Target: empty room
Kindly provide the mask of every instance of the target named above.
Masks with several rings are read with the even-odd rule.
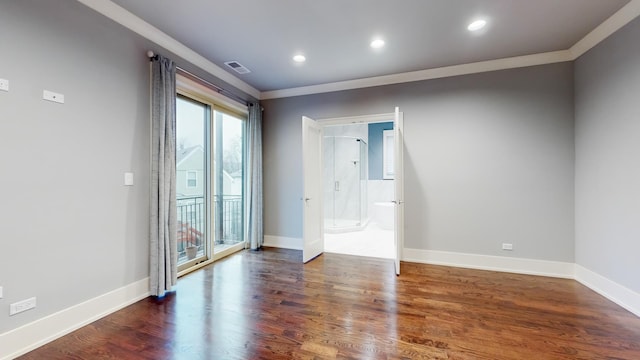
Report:
[[[0,289],[0,360],[27,359],[640,359],[640,106],[640,0],[513,0],[301,1],[1,0],[0,5]]]

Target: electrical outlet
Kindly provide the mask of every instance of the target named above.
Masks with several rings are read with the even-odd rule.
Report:
[[[33,297],[16,303],[10,304],[10,316],[26,311],[32,309],[36,307],[36,297]]]
[[[513,244],[507,243],[503,243],[502,245],[502,249],[505,250],[512,251],[513,249]]]
[[[0,90],[3,91],[9,91],[9,80],[4,79],[0,79]]]
[[[63,104],[65,100],[64,99],[64,95],[62,94],[46,90],[43,90],[43,99],[49,101]]]

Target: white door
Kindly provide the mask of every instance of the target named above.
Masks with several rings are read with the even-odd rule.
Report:
[[[403,115],[396,106],[395,110],[394,123],[394,171],[395,179],[394,183],[395,187],[394,212],[395,220],[394,218],[395,226],[394,238],[395,254],[395,266],[396,274],[400,275],[400,259],[402,254],[402,250],[404,242],[404,205],[403,166]]]
[[[303,190],[303,262],[308,262],[322,253],[324,249],[323,215],[322,202],[322,139],[323,131],[321,126],[314,120],[303,116],[302,120]]]

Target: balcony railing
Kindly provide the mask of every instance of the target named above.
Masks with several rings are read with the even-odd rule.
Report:
[[[193,245],[198,247],[198,252],[204,252],[204,239],[206,219],[204,197],[200,196],[177,197],[178,251],[182,257],[187,246]],[[214,239],[215,244],[234,244],[243,241],[243,229],[242,225],[243,214],[242,197],[238,195],[216,195],[214,199],[213,209],[214,213],[212,220]]]

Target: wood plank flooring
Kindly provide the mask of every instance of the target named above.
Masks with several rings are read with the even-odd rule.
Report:
[[[159,299],[148,298],[91,324],[25,355],[21,359],[392,359],[640,359],[640,319],[573,280],[569,280],[407,263],[402,263],[402,276],[395,277],[392,261],[326,253],[305,266],[301,262],[301,252],[268,248],[262,251],[243,251],[180,279],[176,292]]]

